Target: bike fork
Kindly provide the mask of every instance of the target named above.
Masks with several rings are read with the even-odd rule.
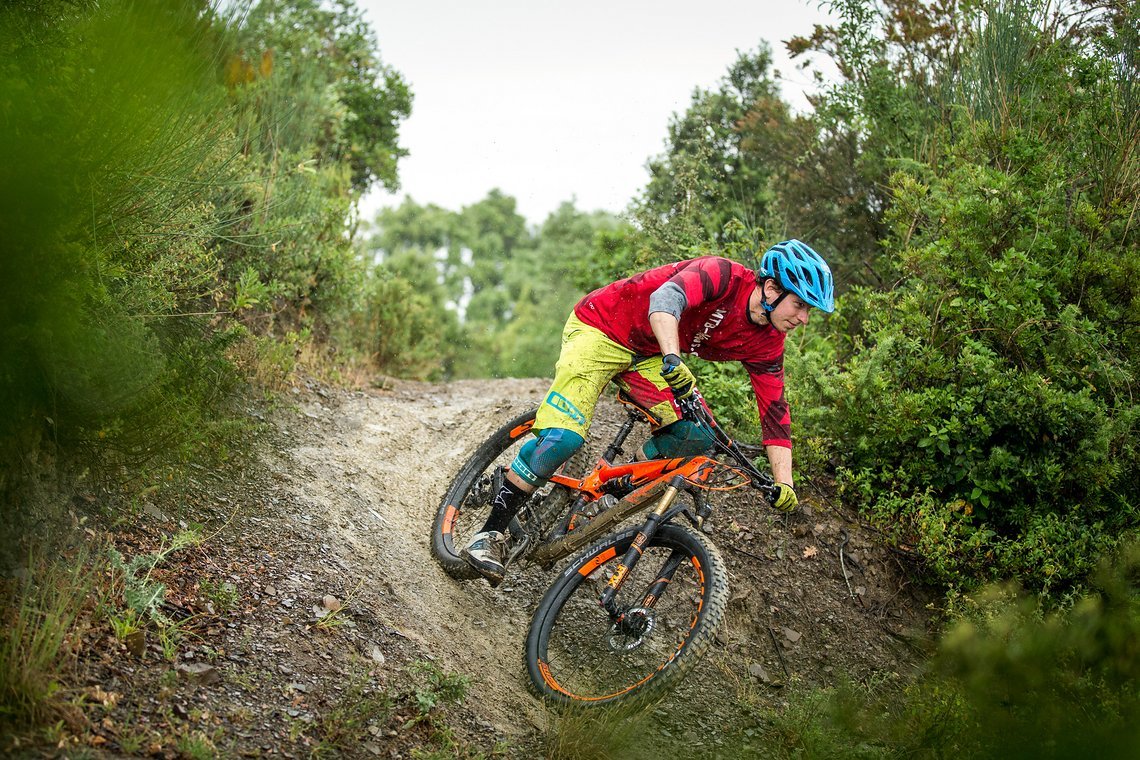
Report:
[[[671,506],[684,482],[682,477],[674,476],[663,493],[656,507],[647,517],[646,521],[618,565],[599,598],[599,603],[614,621],[621,619],[622,613],[615,601],[615,597],[625,579],[641,557],[645,547],[653,537],[665,514]],[[646,601],[655,600],[669,580],[679,564],[670,560],[663,569],[661,575],[646,594]]]
[[[664,592],[667,585],[671,582],[672,578],[684,559],[681,552],[674,551],[666,561],[656,579],[646,592],[640,604],[643,609],[651,609]]]

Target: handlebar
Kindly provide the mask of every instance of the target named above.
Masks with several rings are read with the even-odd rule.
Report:
[[[776,488],[772,476],[759,470],[741,448],[720,426],[710,414],[698,390],[694,389],[686,398],[677,400],[682,412],[682,418],[692,421],[706,428],[713,434],[714,446],[718,452],[727,455],[736,462],[740,470],[749,478],[751,486],[761,491],[769,503],[774,503]]]

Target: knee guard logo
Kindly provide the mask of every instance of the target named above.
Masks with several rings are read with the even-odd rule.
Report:
[[[573,403],[559,393],[552,391],[546,399],[546,403],[567,416],[579,425],[586,425],[586,417]]]
[[[537,485],[540,479],[526,463],[522,460],[521,455],[515,458],[512,462],[510,469],[521,477],[523,480],[532,485]]]

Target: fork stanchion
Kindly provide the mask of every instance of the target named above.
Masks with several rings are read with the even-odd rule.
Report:
[[[621,560],[600,596],[599,603],[614,620],[620,619],[622,613],[614,599],[622,584],[641,556],[646,545],[653,537],[665,514],[671,506],[685,482],[680,476],[673,476],[654,510],[648,515],[646,521]]]
[[[663,566],[653,583],[647,590],[640,604],[642,609],[652,609],[672,579],[683,560],[680,552],[674,551]]]

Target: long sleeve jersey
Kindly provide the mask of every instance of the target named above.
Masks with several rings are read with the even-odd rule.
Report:
[[[600,288],[586,295],[575,307],[577,318],[601,331],[611,339],[639,355],[652,356],[662,353],[649,324],[649,304],[652,294],[667,283],[672,283],[684,293],[685,303],[679,321],[679,334],[682,351],[713,361],[739,361],[748,372],[758,405],[764,444],[790,447],[790,411],[784,396],[784,334],[767,325],[761,327],[750,320],[748,312],[749,299],[757,283],[755,273],[749,268],[721,257],[707,256],[657,267]]]

